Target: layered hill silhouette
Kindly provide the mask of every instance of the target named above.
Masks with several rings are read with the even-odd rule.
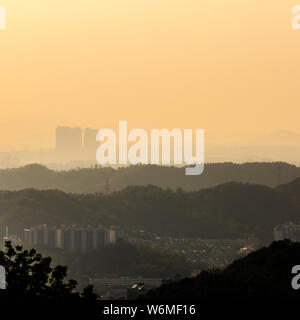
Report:
[[[119,191],[108,194],[99,193],[87,194],[77,194],[67,193],[57,190],[45,190],[27,189],[19,191],[0,191],[0,225],[10,225],[13,231],[21,234],[24,227],[35,226],[40,224],[55,225],[65,224],[70,225],[76,224],[83,225],[116,225],[128,231],[137,230],[143,230],[162,235],[207,238],[225,238],[229,239],[242,238],[255,235],[264,240],[269,241],[273,239],[273,229],[276,224],[288,221],[298,222],[300,218],[300,204],[296,196],[300,181],[296,180],[290,184],[272,188],[266,186],[233,182],[220,185],[216,187],[190,192],[185,192],[180,189],[174,191],[153,186],[131,186]]]
[[[179,299],[183,300],[212,301],[225,301],[232,300],[239,301],[243,300],[249,303],[254,300],[268,301],[281,300],[300,299],[300,291],[293,289],[291,283],[294,276],[291,272],[293,266],[299,265],[300,247],[300,243],[293,243],[287,239],[282,241],[274,242],[267,248],[265,247],[251,253],[245,257],[235,261],[222,271],[215,270],[201,272],[199,276],[195,278],[188,278],[181,281],[163,286],[156,290],[149,293],[145,298],[158,300],[159,299],[166,300]],[[274,310],[274,304],[271,309]]]
[[[277,190],[284,194],[288,196],[298,205],[300,205],[300,178],[298,178],[289,183],[281,185],[277,187]]]
[[[83,193],[106,192],[118,191],[128,186],[135,185],[155,185],[164,188],[170,188],[175,190],[181,188],[186,191],[193,191],[216,186],[223,183],[232,182],[254,183],[273,187],[283,183],[288,183],[300,176],[300,168],[286,163],[247,163],[243,164],[223,163],[218,163],[214,164],[206,164],[203,175],[197,176],[186,176],[184,168],[164,166],[141,165],[125,167],[117,169],[113,169],[109,167],[101,168],[84,168],[75,170],[63,171],[55,171],[41,165],[35,164],[13,169],[4,169],[0,170],[0,190],[20,190],[28,188],[32,188],[45,190],[50,189],[58,189],[65,192]]]

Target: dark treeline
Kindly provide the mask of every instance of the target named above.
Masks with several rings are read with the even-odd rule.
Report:
[[[258,185],[238,183],[227,183],[216,187],[193,192],[185,192],[180,189],[174,191],[153,186],[136,186],[128,187],[121,191],[108,194],[95,193],[91,194],[69,194],[55,190],[41,191],[30,189],[15,192],[7,191],[0,192],[0,221],[2,226],[8,224],[11,228],[11,232],[23,233],[23,228],[40,224],[55,225],[65,224],[70,225],[76,224],[83,225],[116,225],[130,232],[141,229],[162,235],[208,238],[244,238],[254,234],[267,242],[273,238],[273,229],[276,224],[288,221],[298,222],[300,217],[299,189],[299,179],[290,184],[274,188]]]
[[[199,176],[185,176],[184,168],[160,166],[142,165],[125,167],[117,169],[108,168],[92,168],[64,171],[54,171],[37,164],[30,165],[14,169],[6,169],[0,170],[0,189],[5,190],[19,190],[28,188],[45,189],[58,189],[65,192],[85,193],[89,193],[109,191],[118,191],[130,185],[155,185],[164,188],[170,188],[175,190],[181,188],[186,191],[193,191],[214,186],[232,181],[239,182],[259,184],[273,187],[281,183],[286,183],[300,177],[300,168],[286,163],[247,163],[243,164],[223,163],[218,163],[214,164],[206,164],[205,169],[203,174]],[[107,189],[107,181],[110,182]]]
[[[6,286],[6,290],[0,290],[0,299],[1,317],[6,318],[6,313],[13,319],[18,319],[29,314],[31,319],[38,319],[57,318],[58,314],[60,319],[68,318],[66,316],[74,317],[80,315],[89,318],[96,315],[96,300],[97,296],[93,291],[93,286],[84,287],[81,293],[77,289],[77,281],[73,279],[67,278],[67,267],[60,265],[52,265],[52,261],[51,257],[42,255],[34,249],[25,249],[20,246],[12,246],[11,242],[6,242],[4,249],[0,251],[0,265],[4,267],[6,272],[6,276],[5,280]]]

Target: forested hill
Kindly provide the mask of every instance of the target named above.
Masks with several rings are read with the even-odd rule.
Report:
[[[298,178],[293,181],[287,184],[284,184],[277,187],[277,190],[284,194],[288,196],[294,201],[296,202],[299,207],[300,205],[300,178]]]
[[[243,306],[250,302],[252,308],[255,301],[267,302],[273,300],[273,306],[271,310],[275,311],[274,304],[275,300],[283,300],[296,299],[299,304],[300,294],[299,290],[294,290],[291,285],[292,278],[296,276],[291,273],[292,267],[299,264],[300,247],[300,243],[293,243],[288,240],[274,242],[267,248],[262,248],[234,262],[222,271],[204,271],[196,278],[185,279],[176,283],[163,286],[147,295],[146,299],[164,300],[179,299],[184,300],[211,301],[237,301]],[[295,300],[295,307],[297,306]]]
[[[283,192],[278,188],[272,188],[260,185],[236,183],[232,182],[195,192],[185,192],[179,189],[174,191],[153,186],[131,186],[120,191],[107,194],[96,193],[92,194],[70,194],[55,190],[44,191],[32,189],[17,191],[0,191],[0,226],[11,225],[11,231],[22,233],[22,229],[27,226],[33,226],[41,224],[56,225],[64,224],[69,225],[77,224],[84,225],[116,225],[128,230],[139,229],[163,235],[208,238],[244,238],[254,234],[264,240],[269,241],[273,239],[273,229],[276,224],[288,221],[299,222],[300,218],[300,203],[294,200],[292,190]]]
[[[295,179],[300,176],[300,168],[286,163],[247,163],[243,164],[223,163],[206,164],[203,175],[197,176],[185,176],[184,168],[169,167],[163,166],[140,165],[120,168],[119,169],[105,168],[89,168],[65,171],[54,171],[40,165],[35,164],[13,169],[4,169],[0,170],[0,189],[5,190],[19,190],[28,188],[43,189],[58,189],[66,192],[85,193],[89,193],[109,191],[118,191],[130,185],[155,185],[164,188],[170,188],[175,190],[181,188],[186,191],[194,191],[219,185],[230,181],[259,184],[273,187],[281,183],[287,183]]]

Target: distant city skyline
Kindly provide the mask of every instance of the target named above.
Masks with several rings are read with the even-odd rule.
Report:
[[[54,141],[54,145],[48,148],[35,148],[22,150],[0,151],[0,168],[5,168],[16,167],[32,163],[39,163],[47,165],[54,169],[61,168],[74,168],[80,166],[89,166],[96,163],[96,151],[99,144],[96,140],[96,135],[99,129],[88,127],[79,127],[59,126],[52,130],[52,138]],[[238,163],[249,162],[272,162],[281,161],[293,164],[300,165],[300,134],[287,130],[280,130],[261,136],[255,136],[243,143],[220,144],[214,143],[206,135],[205,140],[205,163],[220,162],[234,162]]]
[[[300,132],[280,128],[280,129],[259,134],[243,139],[240,137],[229,139],[226,142],[223,137],[223,143],[219,142],[207,134],[206,144],[210,146],[217,146],[221,147],[232,146],[246,147],[261,146],[300,146]],[[78,137],[82,142],[82,146],[93,148],[99,144],[95,141],[92,141],[100,129],[105,128],[117,128],[118,121],[111,126],[105,125],[101,127],[84,126],[60,125],[53,127],[49,138],[52,142],[48,145],[42,144],[34,146],[10,148],[0,148],[0,153],[6,152],[43,150],[52,149],[57,149],[57,129],[63,128],[70,129],[76,129],[81,131],[81,133],[77,133]],[[151,128],[145,128],[145,130],[150,132]],[[34,134],[38,136],[38,133]]]

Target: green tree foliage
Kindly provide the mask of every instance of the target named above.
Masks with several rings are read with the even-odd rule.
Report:
[[[77,302],[83,299],[95,300],[96,296],[93,292],[91,287],[85,288],[82,294],[75,291],[77,283],[74,279],[65,280],[67,276],[67,267],[58,265],[51,267],[51,257],[44,257],[34,249],[26,250],[19,246],[14,247],[8,240],[5,245],[5,250],[0,252],[0,265],[4,266],[6,270],[6,276],[7,288],[5,291],[5,298],[10,297],[17,301],[29,301],[36,298],[40,301],[54,301],[63,302],[72,301]]]

